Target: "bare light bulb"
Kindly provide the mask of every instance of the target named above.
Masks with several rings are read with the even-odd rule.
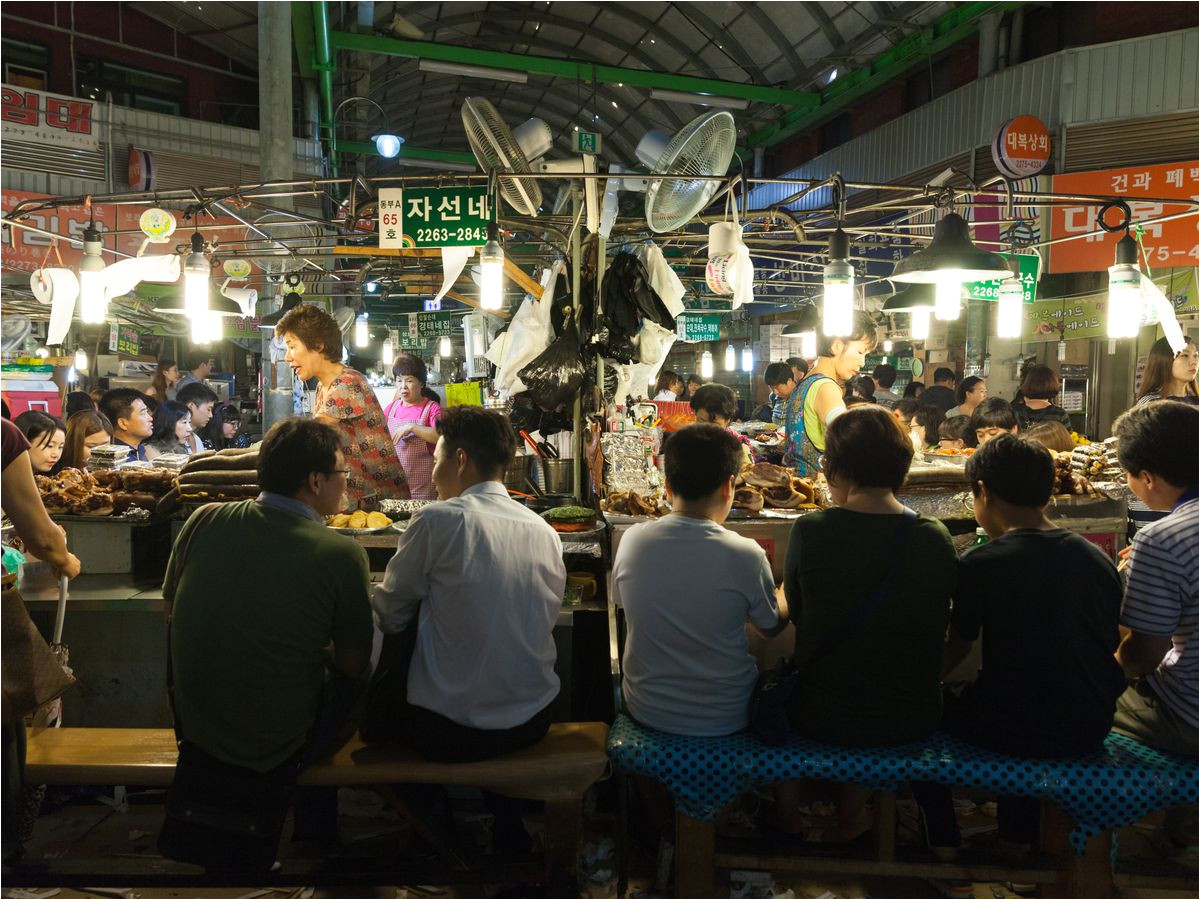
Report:
[[[1116,264],[1109,269],[1109,295],[1107,325],[1107,337],[1111,339],[1137,338],[1140,325],[1142,300],[1140,285],[1140,273],[1135,266],[1127,264]]]
[[[822,317],[822,330],[825,335],[831,337],[848,337],[853,329],[854,276],[852,267],[843,260],[834,260],[824,268],[824,287]]]
[[[943,280],[936,283],[935,300],[935,315],[938,320],[947,321],[957,320],[960,315],[962,286],[958,280]]]
[[[365,348],[369,345],[368,316],[364,313],[356,318],[354,336],[354,344],[356,348]]]
[[[748,346],[742,351],[741,360],[741,368],[744,373],[749,373],[753,372],[754,366],[754,359],[752,349]]]
[[[209,281],[212,267],[203,252],[203,238],[198,232],[192,235],[191,243],[192,248],[185,260],[183,268],[184,284],[184,305],[185,313],[193,318],[193,336],[196,332],[195,320],[209,310]],[[206,326],[200,325],[202,331]]]
[[[496,224],[491,222],[488,226],[488,240],[480,252],[480,307],[486,310],[497,310],[503,307],[503,281],[504,251],[498,240],[498,232]]]
[[[922,307],[911,310],[911,339],[924,341],[929,338],[930,326],[930,319],[932,310],[928,307]]]
[[[74,368],[81,373],[87,371],[89,362],[87,354],[85,350],[81,348],[78,348],[74,356]]]
[[[443,358],[449,358],[452,354],[452,344],[450,336],[442,336],[439,341],[439,356]]]
[[[998,338],[1012,339],[1021,337],[1024,301],[1024,288],[1021,282],[1015,279],[1008,279],[1001,283],[998,296],[996,334]]]
[[[99,233],[90,223],[83,233],[84,254],[79,263],[79,285],[80,315],[83,322],[89,324],[104,323],[107,310],[105,266],[101,253],[102,245]]]
[[[700,366],[700,374],[702,378],[709,379],[713,377],[714,371],[714,361],[712,353],[708,351],[704,351],[701,355]]]
[[[724,358],[724,369],[727,371],[735,371],[737,368],[737,355],[734,347],[731,343],[727,345]]]
[[[393,344],[390,337],[383,342],[381,360],[385,367],[390,367],[394,361],[394,355]]]
[[[884,353],[891,353],[893,349],[893,341],[889,340],[883,340],[883,349]]]
[[[801,333],[800,354],[804,359],[813,359],[818,355],[817,350],[817,336],[815,331],[812,330]]]

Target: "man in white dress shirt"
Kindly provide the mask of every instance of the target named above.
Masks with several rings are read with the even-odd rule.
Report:
[[[551,722],[550,706],[560,690],[552,632],[561,607],[566,578],[560,538],[542,518],[510,498],[501,480],[515,453],[516,437],[508,418],[494,411],[468,406],[448,409],[439,421],[432,479],[442,502],[424,507],[413,516],[372,600],[378,623],[385,635],[397,635],[416,619],[416,641],[407,679],[407,704],[400,704],[399,734],[424,757],[438,761],[465,762],[489,758],[530,746],[543,738]],[[503,833],[498,821],[494,834]]]

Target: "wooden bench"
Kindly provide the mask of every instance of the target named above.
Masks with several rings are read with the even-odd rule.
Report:
[[[406,747],[365,744],[356,737],[330,760],[310,767],[300,775],[299,784],[317,786],[385,786],[395,784],[432,784],[473,786],[511,797],[545,802],[545,877],[549,882],[565,873],[575,876],[582,837],[582,798],[587,789],[607,773],[607,725],[600,722],[554,724],[544,739],[526,750],[480,762],[456,764],[428,762]],[[63,728],[32,731],[28,737],[25,777],[29,784],[167,786],[172,782],[177,756],[175,733],[167,729]],[[66,884],[61,880],[48,883],[49,873],[5,872],[6,885]],[[85,870],[70,872],[70,863],[60,873],[74,884],[97,884],[96,875]],[[313,883],[317,875],[306,870],[296,883]],[[201,870],[186,866],[194,881],[215,882],[194,877]],[[421,876],[426,883],[438,873],[425,872]],[[381,872],[376,883],[392,883]],[[245,876],[238,876],[233,883],[246,885]],[[164,876],[156,878],[160,885],[170,880]],[[364,883],[360,872],[354,883]],[[454,881],[464,874],[456,871]]]

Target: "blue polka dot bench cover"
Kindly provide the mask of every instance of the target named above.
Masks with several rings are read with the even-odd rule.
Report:
[[[697,820],[709,821],[739,794],[760,785],[793,779],[814,779],[864,784],[876,789],[894,790],[906,780],[928,781],[1017,796],[1050,798],[1077,823],[1069,838],[1074,849],[1081,854],[1088,840],[1105,830],[1130,824],[1155,809],[1197,803],[1199,769],[1196,762],[1159,752],[1122,735],[1110,734],[1102,750],[1087,757],[1065,760],[1023,759],[982,750],[939,731],[921,743],[885,748],[845,748],[797,739],[782,747],[767,746],[746,732],[719,738],[693,738],[671,735],[644,727],[619,714],[609,735],[608,753],[616,768],[660,781],[672,793],[678,809]]]

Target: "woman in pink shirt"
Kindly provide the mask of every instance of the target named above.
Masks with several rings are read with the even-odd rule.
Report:
[[[432,479],[434,448],[438,439],[436,427],[442,410],[432,391],[426,390],[427,368],[422,360],[410,354],[400,354],[394,362],[393,371],[396,382],[396,394],[384,411],[388,429],[410,487],[412,499],[436,500],[436,492]]]

